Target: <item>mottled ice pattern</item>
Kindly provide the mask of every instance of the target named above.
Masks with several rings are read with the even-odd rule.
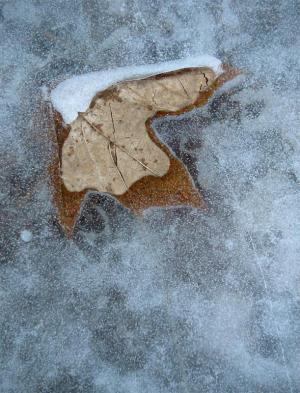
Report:
[[[300,86],[299,25],[300,9],[298,0],[217,0],[213,1],[187,0],[1,0],[0,5],[1,69],[0,118],[0,392],[8,393],[280,393],[300,392],[300,189],[299,90]],[[207,212],[184,208],[154,209],[147,211],[143,219],[134,217],[110,198],[91,193],[87,199],[73,241],[66,241],[59,229],[51,202],[47,171],[53,149],[53,129],[48,117],[39,115],[46,86],[76,74],[116,67],[156,63],[199,54],[213,55],[246,71],[244,79],[238,83],[229,83],[203,108],[181,117],[159,120],[155,125],[158,134],[187,165],[205,196],[208,207]]]

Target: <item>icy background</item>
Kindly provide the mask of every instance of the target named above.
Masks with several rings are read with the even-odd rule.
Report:
[[[298,0],[217,0],[213,1],[183,0],[1,0],[0,5],[1,66],[0,113],[0,226],[0,393],[200,393],[204,392],[279,393],[300,392],[300,188],[299,90],[300,86],[299,25],[300,8]],[[157,133],[189,167],[202,189],[209,207],[208,213],[187,208],[149,210],[143,220],[135,218],[110,199],[91,194],[87,201],[73,242],[64,240],[55,219],[55,211],[51,203],[47,172],[53,147],[51,143],[52,127],[46,116],[37,119],[42,86],[78,73],[120,66],[151,63],[205,53],[213,55],[248,71],[243,83],[229,85],[215,96],[206,107],[179,118],[161,120],[155,124]]]

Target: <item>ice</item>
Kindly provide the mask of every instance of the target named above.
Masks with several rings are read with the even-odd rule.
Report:
[[[300,391],[300,289],[300,187],[299,90],[300,86],[299,25],[299,4],[294,0],[255,1],[223,0],[211,2],[166,0],[126,0],[122,1],[82,0],[5,0],[0,3],[1,66],[0,121],[0,391],[4,393],[68,393],[73,392],[96,393],[217,393],[232,392],[295,393]],[[154,126],[158,135],[188,167],[205,198],[207,210],[184,208],[150,209],[141,217],[135,217],[111,198],[91,193],[86,197],[74,239],[67,241],[59,228],[49,186],[48,168],[55,150],[54,132],[48,109],[49,92],[57,85],[80,75],[159,64],[197,57],[204,53],[244,70],[244,76],[224,86],[205,106],[183,116],[156,120]],[[28,242],[22,240],[22,231],[30,231],[32,239]]]

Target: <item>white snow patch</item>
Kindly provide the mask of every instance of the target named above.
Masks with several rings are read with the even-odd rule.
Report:
[[[123,67],[84,74],[72,77],[60,83],[51,93],[51,100],[55,109],[62,115],[64,121],[68,124],[76,119],[78,112],[84,112],[88,107],[92,99],[97,92],[101,91],[118,82],[125,80],[131,80],[144,78],[153,75],[190,67],[209,67],[219,76],[222,72],[222,66],[221,61],[214,57],[209,55],[191,57],[162,63],[147,65]]]
[[[22,241],[26,242],[26,243],[31,241],[33,237],[32,231],[24,229],[26,230],[22,230],[20,234],[20,237]]]

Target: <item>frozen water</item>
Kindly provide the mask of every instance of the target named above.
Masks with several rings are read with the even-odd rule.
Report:
[[[299,40],[299,3],[295,0],[218,0],[214,1],[140,0],[1,0],[0,5],[1,65],[0,116],[0,226],[0,391],[4,393],[63,393],[204,392],[283,393],[300,391],[299,365],[300,361],[300,239]],[[53,150],[53,129],[45,108],[40,103],[46,92],[43,86],[51,87],[74,75],[116,68],[160,63],[199,55],[207,53],[246,71],[244,80],[226,85],[205,107],[178,118],[161,119],[155,123],[157,133],[186,164],[204,194],[208,207],[207,212],[186,208],[149,209],[143,219],[136,218],[110,198],[92,193],[88,196],[73,241],[67,241],[60,232],[51,202],[47,170]],[[21,241],[20,234],[25,229],[33,235],[30,242]]]

